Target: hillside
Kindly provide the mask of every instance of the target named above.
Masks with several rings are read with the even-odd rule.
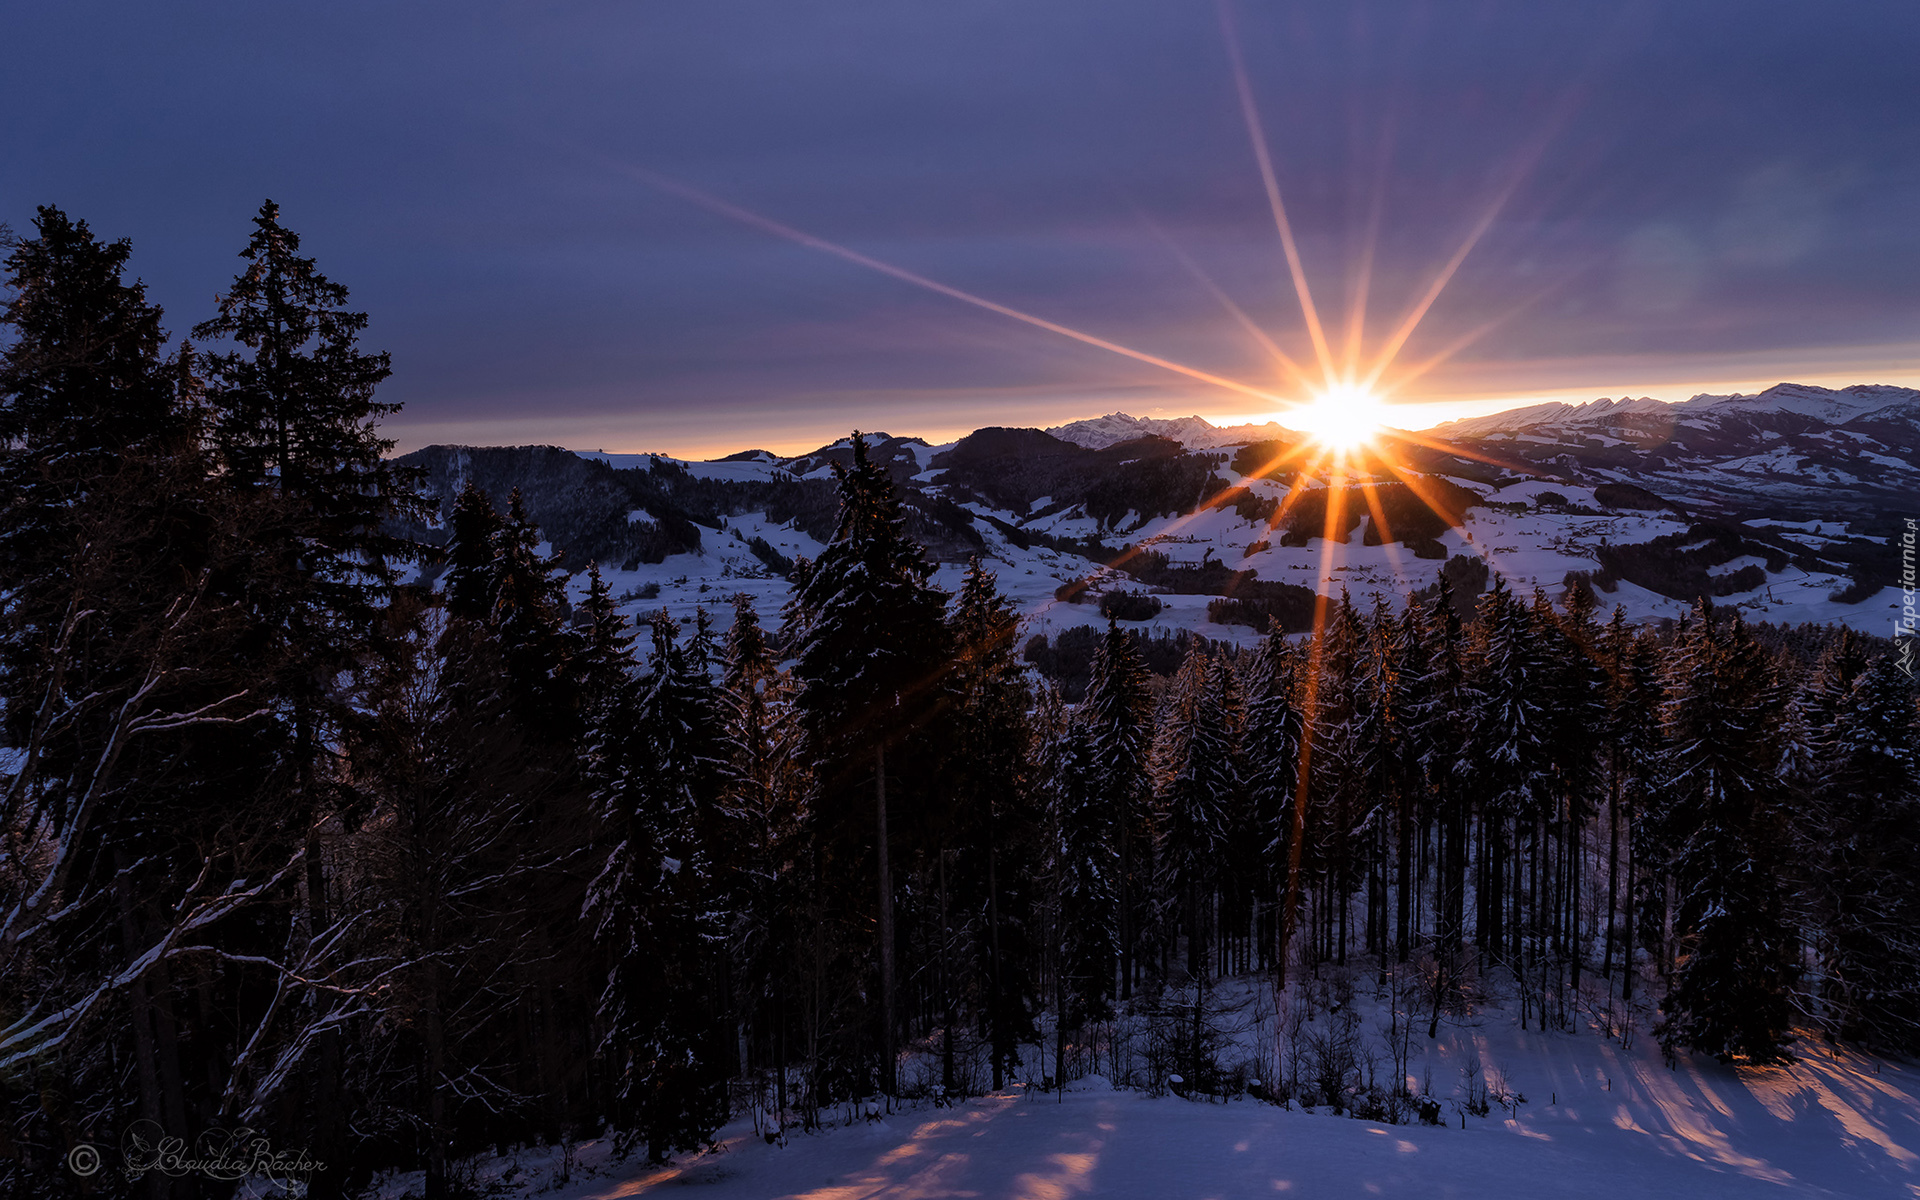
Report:
[[[1316,592],[1393,603],[1430,584],[1442,563],[1471,594],[1485,579],[1476,562],[1521,588],[1560,593],[1573,578],[1589,578],[1606,610],[1618,605],[1636,622],[1680,615],[1703,593],[1757,621],[1834,623],[1885,634],[1898,607],[1896,551],[1903,505],[1920,492],[1920,391],[1869,384],[1835,391],[1785,383],[1754,396],[1702,396],[1675,406],[1644,399],[1544,405],[1441,426],[1407,456],[1428,472],[1420,491],[1449,497],[1437,516],[1390,473],[1353,479],[1336,500],[1325,478],[1259,470],[1298,439],[1276,425],[1218,429],[1197,418],[1165,421],[1113,415],[1052,430],[988,427],[942,447],[909,436],[870,434],[870,444],[906,497],[911,529],[939,562],[942,584],[955,587],[967,559],[984,555],[1022,611],[1027,636],[1105,622],[1099,604],[1110,593],[1148,593],[1156,601],[1122,609],[1151,634],[1190,632],[1245,644],[1274,616],[1294,622]],[[815,555],[833,534],[835,466],[849,455],[845,439],[793,458],[752,450],[708,462],[554,449],[429,447],[402,460],[426,469],[429,494],[444,505],[469,478],[501,503],[518,486],[531,515],[576,571],[597,560],[632,610],[663,606],[682,619],[744,591],[776,622],[793,559]],[[1347,514],[1332,544],[1323,536],[1329,503]]]

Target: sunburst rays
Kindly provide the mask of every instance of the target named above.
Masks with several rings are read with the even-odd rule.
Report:
[[[1321,317],[1245,57],[1231,0],[1216,0],[1216,11],[1240,116],[1312,357],[1304,362],[1238,303],[1153,221],[1146,222],[1186,271],[1200,283],[1289,383],[1291,394],[1119,342],[957,287],[766,216],[678,179],[626,164],[619,169],[655,188],[732,220],[888,277],[1062,337],[1261,403],[1273,416],[1306,436],[1159,532],[1168,537],[1262,479],[1290,471],[1287,491],[1267,524],[1268,535],[1290,516],[1308,490],[1327,490],[1316,583],[1315,632],[1323,629],[1328,598],[1347,543],[1350,493],[1362,497],[1400,588],[1411,585],[1384,508],[1370,485],[1382,481],[1403,483],[1416,498],[1452,523],[1459,520],[1411,457],[1421,452],[1458,457],[1507,468],[1515,465],[1423,435],[1390,427],[1387,401],[1541,299],[1544,291],[1475,326],[1417,362],[1402,365],[1399,358],[1475,249],[1485,240],[1568,111],[1574,89],[1569,89],[1505,175],[1503,183],[1387,334],[1369,353],[1366,335],[1394,136],[1391,120],[1383,127],[1374,154],[1372,186],[1358,257],[1351,274],[1337,349]]]

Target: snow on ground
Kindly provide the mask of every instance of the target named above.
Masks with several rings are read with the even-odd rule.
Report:
[[[559,1150],[541,1147],[479,1165],[482,1180],[501,1180],[495,1194],[597,1200],[679,1195],[689,1185],[713,1200],[936,1200],[1066,1200],[1080,1196],[1156,1200],[1281,1196],[1314,1198],[1585,1197],[1603,1200],[1654,1198],[1920,1197],[1920,1067],[1841,1054],[1808,1040],[1792,1067],[1753,1070],[1685,1059],[1670,1067],[1644,1031],[1622,1044],[1588,1024],[1577,1033],[1520,1032],[1511,1012],[1495,1006],[1427,1041],[1423,1023],[1415,1029],[1409,1082],[1443,1098],[1442,1125],[1392,1125],[1239,1098],[1224,1102],[1115,1090],[1093,1075],[1060,1093],[1019,1086],[949,1107],[913,1106],[869,1123],[842,1107],[840,1127],[790,1134],[787,1147],[770,1147],[744,1119],[721,1131],[719,1148],[657,1168],[613,1159],[605,1140],[581,1145],[571,1181],[555,1186]],[[1471,1075],[1522,1099],[1464,1119],[1459,1101]],[[388,1180],[378,1191],[391,1200],[418,1190],[419,1174]]]
[[[1307,547],[1282,547],[1263,521],[1247,521],[1230,509],[1120,522],[1119,531],[1103,528],[1076,506],[1042,516],[996,511],[972,502],[963,507],[1035,533],[1071,540],[1101,536],[1112,546],[1124,541],[1165,554],[1176,563],[1199,563],[1210,558],[1235,569],[1253,569],[1260,580],[1293,583],[1369,605],[1377,594],[1392,605],[1432,582],[1441,561],[1417,559],[1404,544],[1362,546],[1358,529],[1347,544],[1314,539]],[[1448,555],[1479,555],[1524,598],[1537,585],[1558,600],[1569,571],[1597,572],[1600,545],[1641,543],[1658,536],[1686,532],[1686,522],[1658,513],[1590,511],[1598,507],[1592,488],[1535,478],[1495,489],[1461,480],[1454,481],[1486,494],[1487,503],[1469,510],[1463,526],[1439,537]],[[788,588],[748,551],[746,540],[759,535],[786,557],[817,556],[822,548],[813,538],[754,513],[729,518],[727,530],[702,530],[703,549],[630,571],[604,570],[630,618],[665,608],[678,619],[689,622],[700,607],[723,626],[734,594],[752,594],[764,623],[777,627]],[[1053,598],[1061,584],[1097,575],[1088,601],[1113,588],[1135,589],[1140,586],[1074,555],[1035,545],[1023,549],[985,522],[980,523],[988,565],[1022,616],[1022,638],[1103,622],[1094,603],[1072,604]],[[1838,623],[1871,633],[1886,634],[1899,613],[1900,593],[1894,588],[1851,606],[1830,599],[1848,580],[1838,573],[1809,573],[1791,565],[1757,590],[1721,599],[1753,621]],[[1137,625],[1147,635],[1183,630],[1239,645],[1254,644],[1262,632],[1245,626],[1215,624],[1207,618],[1208,596],[1162,595],[1163,613]],[[1683,616],[1691,606],[1625,582],[1600,597],[1603,618],[1618,604],[1635,623]],[[696,477],[745,480],[770,478],[785,468],[766,457],[745,460],[682,463]],[[950,591],[958,589],[965,566],[946,562],[936,572],[936,583]],[[583,452],[618,466],[644,466],[652,456]],[[1278,483],[1235,479],[1254,492],[1277,499],[1286,491]],[[1761,521],[1817,539],[1816,522]],[[1538,507],[1542,493],[1556,493],[1580,513]],[[941,448],[908,444],[923,468]],[[574,577],[572,593],[584,595],[585,575]],[[1755,558],[1728,563],[1714,573],[1728,573]],[[1051,503],[1044,497],[1031,510],[1043,514]]]
[[[1282,547],[1261,521],[1244,520],[1231,510],[1211,510],[1180,517],[1154,517],[1126,538],[1179,562],[1219,561],[1235,569],[1254,569],[1261,580],[1292,583],[1337,595],[1344,588],[1356,604],[1370,604],[1376,594],[1397,606],[1407,593],[1429,586],[1441,561],[1416,558],[1403,544],[1363,546],[1357,533],[1345,544],[1315,539],[1306,547]],[[816,557],[824,547],[806,534],[753,513],[729,518],[726,530],[702,530],[702,552],[678,555],[629,571],[602,569],[628,616],[649,614],[663,607],[684,622],[703,606],[718,625],[730,620],[731,597],[743,591],[753,596],[764,623],[777,627],[788,585],[751,554],[746,542],[759,535],[786,557]],[[1685,523],[1637,512],[1598,516],[1486,507],[1470,510],[1463,528],[1446,532],[1438,539],[1449,555],[1479,554],[1524,597],[1537,585],[1557,599],[1568,571],[1597,571],[1595,552],[1603,541],[1621,545],[1686,531]],[[1096,605],[1055,600],[1055,590],[1096,570],[1086,558],[1036,545],[1024,549],[982,522],[988,566],[1023,618],[1022,638],[1103,622]],[[1835,604],[1829,594],[1848,583],[1844,576],[1789,567],[1757,590],[1722,599],[1754,621],[1839,623],[1877,634],[1886,633],[1899,612],[1900,592],[1892,588],[1854,605]],[[1136,626],[1148,635],[1183,629],[1235,644],[1250,645],[1262,635],[1251,627],[1213,624],[1206,615],[1210,596],[1161,595],[1164,612]],[[1620,604],[1634,622],[1682,617],[1691,606],[1625,582],[1600,597],[1603,618]],[[1065,538],[1094,535],[1096,522],[1063,513],[1029,522],[1027,528]],[[1108,589],[1136,590],[1140,585],[1111,572],[1101,572],[1089,599]],[[949,592],[959,589],[965,566],[941,563],[934,580]],[[1501,504],[1531,504],[1532,491],[1505,489],[1494,500]],[[1756,559],[1741,559],[1714,570],[1722,574]],[[571,592],[584,596],[585,575],[577,575]],[[1580,506],[1586,499],[1563,487],[1569,501]],[[764,471],[764,463],[722,465]],[[1010,524],[1019,522],[1013,513],[993,513]],[[659,590],[652,598],[635,598],[650,586]],[[1249,556],[1247,549],[1264,540],[1268,545]]]

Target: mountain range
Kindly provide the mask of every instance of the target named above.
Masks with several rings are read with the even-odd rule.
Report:
[[[1168,635],[1183,630],[1244,643],[1274,620],[1303,628],[1315,591],[1398,605],[1444,570],[1468,598],[1495,572],[1519,589],[1593,586],[1605,610],[1619,604],[1634,621],[1679,616],[1703,593],[1763,621],[1841,623],[1884,635],[1899,611],[1899,539],[1920,495],[1920,391],[1878,384],[1834,390],[1784,383],[1755,395],[1704,395],[1673,404],[1643,398],[1537,405],[1438,426],[1399,447],[1397,471],[1370,454],[1343,478],[1290,465],[1303,436],[1275,424],[1217,427],[1198,417],[1156,420],[1117,413],[1047,429],[991,427],[939,446],[913,436],[868,434],[870,451],[899,485],[910,525],[952,586],[969,558],[983,556],[1022,610],[1029,633],[1050,637],[1115,616]],[[793,457],[753,449],[708,462],[537,447],[430,446],[406,456],[441,509],[470,480],[502,506],[513,489],[572,571],[598,561],[631,611],[665,607],[683,619],[745,591],[775,624],[795,558],[816,555],[834,531],[834,466],[852,455],[845,439]],[[446,536],[437,522],[412,531],[430,543]]]

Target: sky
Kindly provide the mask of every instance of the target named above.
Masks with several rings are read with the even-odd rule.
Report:
[[[533,444],[708,456],[753,447],[799,452],[857,428],[947,439],[983,425],[1048,425],[1107,412],[1259,421],[1374,369],[1404,428],[1534,400],[1754,390],[1778,382],[1920,384],[1920,6],[1901,0],[1814,5],[1784,0],[1317,2],[1173,0],[626,0],[542,3],[68,2],[11,7],[0,84],[0,221],[30,234],[36,205],[53,204],[134,246],[133,264],[177,333],[210,314],[263,197],[371,319],[365,345],[391,352],[398,443]],[[1248,126],[1253,116],[1321,333],[1318,353]]]

